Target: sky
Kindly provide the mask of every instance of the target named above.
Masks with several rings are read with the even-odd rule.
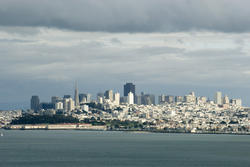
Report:
[[[77,81],[80,93],[90,93],[94,95],[98,92],[103,92],[109,88],[122,94],[125,82],[133,82],[136,86],[136,90],[138,94],[142,91],[147,93],[171,95],[185,95],[192,91],[198,96],[207,96],[212,100],[216,91],[220,91],[232,98],[242,98],[244,106],[250,106],[250,9],[249,11],[250,1],[246,0],[154,0],[102,0],[52,0],[35,1],[31,0],[0,0],[0,109],[7,109],[28,108],[31,96],[36,95],[40,96],[41,101],[49,101],[51,96],[62,96],[67,93],[73,95],[75,82]]]

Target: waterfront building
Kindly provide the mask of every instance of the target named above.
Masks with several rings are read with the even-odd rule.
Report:
[[[135,94],[135,85],[132,83],[126,83],[124,86],[124,96],[128,96],[128,93],[131,92],[132,92],[134,96]]]
[[[35,111],[36,113],[39,109],[40,105],[40,101],[39,96],[34,95],[34,96],[31,97],[31,109]]]

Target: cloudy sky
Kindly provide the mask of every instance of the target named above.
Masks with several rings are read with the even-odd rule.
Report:
[[[84,93],[88,92],[93,94],[110,89],[123,93],[122,87],[125,82],[134,82],[138,93],[142,91],[157,94],[184,95],[194,90],[199,97],[203,95],[213,98],[215,91],[219,90],[233,98],[242,98],[244,105],[250,106],[250,12],[250,0],[154,0],[102,0],[52,0],[35,1],[31,0],[0,0],[0,109],[24,108],[28,107],[31,95],[38,94],[42,101],[48,101],[52,95],[62,96],[66,94],[73,94],[74,82],[78,81],[79,91]]]

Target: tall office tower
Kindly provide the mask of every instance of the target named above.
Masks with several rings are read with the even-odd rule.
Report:
[[[126,83],[124,86],[124,96],[128,96],[128,93],[131,92],[132,92],[134,96],[135,94],[135,85],[132,83]]]
[[[147,105],[155,104],[155,96],[152,94],[143,94],[142,97],[142,104]]]
[[[161,104],[165,102],[165,94],[164,96],[163,94],[159,96],[158,99],[158,104]]]
[[[75,106],[75,102],[71,97],[69,100],[68,107],[69,112],[70,111],[74,110],[76,105]]]
[[[223,104],[229,104],[230,102],[229,98],[226,94],[223,99]]]
[[[63,98],[63,109],[66,111],[68,111],[68,103],[70,98]]]
[[[75,106],[78,107],[79,105],[79,96],[77,84],[76,82],[75,89],[75,94],[74,98],[75,102]]]
[[[91,94],[87,93],[86,96],[87,103],[90,103],[91,101]]]
[[[104,93],[105,99],[110,99],[108,100],[113,101],[113,91],[112,90],[109,90],[105,91],[105,95]]]
[[[127,98],[128,105],[129,104],[134,104],[134,94],[131,92],[129,92]]]
[[[114,96],[114,104],[116,105],[120,105],[120,93],[115,93]]]
[[[215,97],[215,104],[221,105],[222,103],[222,93],[220,92],[216,92]]]
[[[166,95],[166,102],[170,103],[174,103],[174,96],[172,96],[168,95],[167,97]]]
[[[71,111],[75,109],[74,106],[75,108],[74,100],[71,98],[64,98],[63,101],[63,109],[66,111]]]
[[[36,113],[39,109],[40,105],[40,101],[38,96],[32,96],[31,99],[31,109],[35,111]]]
[[[79,99],[80,103],[90,103],[91,101],[91,94],[79,94]]]

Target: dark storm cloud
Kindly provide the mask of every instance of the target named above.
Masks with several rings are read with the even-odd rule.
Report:
[[[239,32],[250,32],[250,9],[249,11],[250,1],[246,0],[171,0],[158,0],[154,1],[150,0],[128,0],[124,1],[112,0],[107,0],[103,1],[97,0],[76,0],[72,1],[66,0],[44,0],[40,1],[28,0],[0,0],[0,26],[30,26],[55,27],[61,29],[66,29],[82,31],[96,31],[119,32],[167,32],[190,31],[204,31]]]

